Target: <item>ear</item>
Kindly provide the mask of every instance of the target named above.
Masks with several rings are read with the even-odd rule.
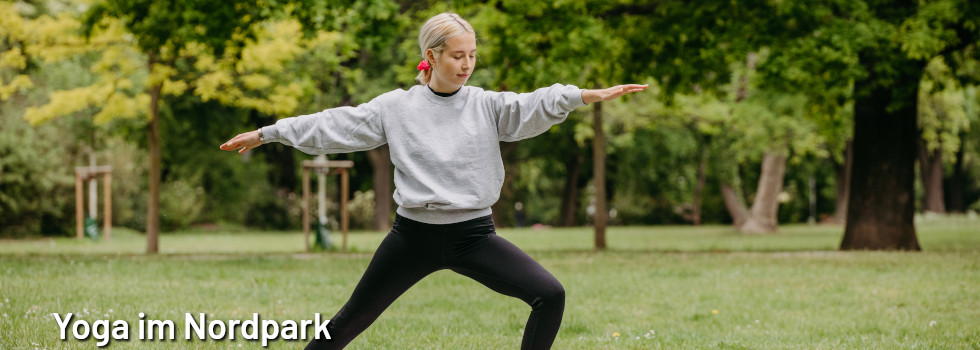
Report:
[[[427,49],[425,54],[427,61],[431,64],[429,65],[433,65],[435,64],[435,60],[434,51],[430,48],[431,49]]]

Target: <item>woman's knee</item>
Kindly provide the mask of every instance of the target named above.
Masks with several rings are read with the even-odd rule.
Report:
[[[550,299],[555,302],[559,302],[564,304],[565,296],[565,289],[560,283],[556,281],[554,285],[551,289],[548,294],[549,298]]]
[[[565,300],[565,290],[561,284],[556,280],[550,283],[545,287],[539,290],[537,295],[536,302],[531,305],[535,308],[558,307],[563,307]]]

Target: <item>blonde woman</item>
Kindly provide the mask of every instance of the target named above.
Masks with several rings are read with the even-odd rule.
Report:
[[[449,269],[478,281],[496,292],[521,299],[532,308],[523,334],[522,349],[550,349],[559,328],[564,308],[564,289],[557,279],[519,248],[496,235],[490,208],[498,199],[504,177],[504,170],[499,148],[499,141],[511,142],[533,137],[564,121],[570,111],[590,103],[615,99],[626,94],[644,90],[647,85],[625,85],[593,90],[557,84],[528,93],[495,92],[465,85],[475,67],[477,46],[475,32],[468,22],[456,14],[442,13],[429,19],[420,30],[419,42],[422,59],[417,80],[421,83],[409,89],[388,92],[356,107],[339,107],[308,115],[283,119],[272,125],[238,135],[220,146],[223,150],[243,152],[269,142],[280,142],[311,154],[342,153],[369,150],[388,143],[393,164],[395,188],[393,197],[398,206],[393,228],[380,245],[348,301],[331,320],[328,327],[331,340],[313,340],[306,349],[341,349],[369,326],[391,303],[419,280],[438,270]]]

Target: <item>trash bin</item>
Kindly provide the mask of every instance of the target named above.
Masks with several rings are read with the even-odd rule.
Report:
[[[314,249],[319,250],[328,250],[332,248],[332,244],[330,236],[330,231],[324,223],[317,221],[315,224],[315,236]]]
[[[86,217],[84,221],[84,235],[94,240],[98,238],[98,224],[96,218]]]

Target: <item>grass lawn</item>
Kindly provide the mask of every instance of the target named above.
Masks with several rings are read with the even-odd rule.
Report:
[[[610,250],[594,253],[590,228],[535,230],[510,228],[499,233],[533,255],[563,283],[567,291],[566,314],[554,349],[858,349],[873,348],[980,349],[980,220],[956,217],[920,221],[916,226],[924,252],[835,252],[843,231],[839,226],[784,226],[778,235],[746,236],[736,234],[726,227],[614,227],[608,233]],[[230,231],[195,231],[161,236],[159,255],[146,257],[144,236],[117,228],[111,241],[63,239],[0,240],[0,349],[96,348],[96,340],[80,341],[59,339],[59,328],[52,313],[73,313],[84,320],[127,320],[131,341],[111,341],[110,348],[261,348],[261,343],[240,340],[184,341],[184,313],[206,313],[211,320],[249,320],[255,312],[263,318],[280,321],[310,319],[318,312],[329,318],[348,297],[383,233],[357,232],[349,236],[351,252],[304,254],[301,233]],[[518,349],[529,307],[516,299],[501,296],[464,277],[443,270],[423,280],[393,304],[379,320],[347,348],[352,349]],[[174,321],[176,341],[145,341],[136,339],[140,311],[149,319]],[[305,341],[271,341],[269,348],[302,349]]]

